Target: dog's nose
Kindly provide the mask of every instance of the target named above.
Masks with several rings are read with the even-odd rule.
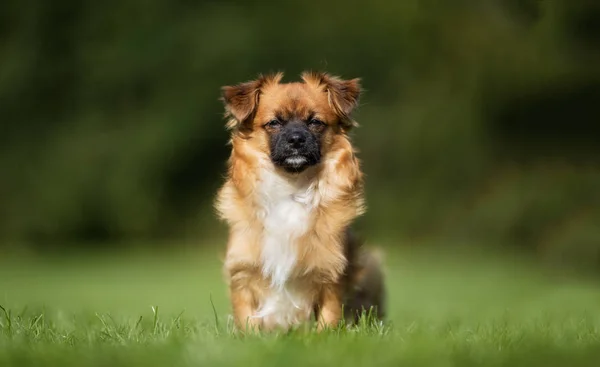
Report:
[[[294,148],[298,148],[302,146],[305,142],[306,140],[304,136],[302,134],[298,133],[292,133],[288,138],[288,143]]]

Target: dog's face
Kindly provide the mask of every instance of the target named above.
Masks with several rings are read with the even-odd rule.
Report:
[[[329,151],[336,135],[343,134],[354,125],[350,117],[350,113],[356,105],[360,94],[359,79],[343,80],[325,74],[305,73],[302,76],[303,82],[289,83],[280,83],[283,74],[262,77],[254,81],[231,86],[223,87],[223,97],[227,113],[231,119],[228,125],[237,134],[245,138],[247,142],[255,151],[268,157],[275,166],[289,173],[299,173],[310,167],[320,163],[322,155]]]
[[[289,117],[284,117],[282,113],[277,113],[275,118],[265,123],[264,127],[269,139],[270,156],[273,163],[287,171],[295,172],[299,172],[310,166],[314,165],[320,162],[321,156],[321,149],[323,134],[327,127],[326,123],[310,115],[305,116],[292,112]]]

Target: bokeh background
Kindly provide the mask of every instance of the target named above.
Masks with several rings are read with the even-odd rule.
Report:
[[[181,245],[209,249],[215,254],[223,250],[226,228],[216,220],[212,206],[216,189],[222,183],[228,149],[218,88],[254,78],[259,73],[281,70],[292,81],[305,69],[322,70],[347,78],[362,77],[365,92],[355,116],[361,126],[353,133],[367,177],[368,213],[356,223],[361,234],[371,242],[395,247],[458,243],[500,249],[519,249],[543,261],[593,268],[600,267],[600,4],[596,1],[487,0],[319,1],[285,2],[136,0],[83,2],[79,1],[7,0],[0,2],[0,254],[28,253],[59,254],[89,250],[108,252],[129,247],[171,249]]]

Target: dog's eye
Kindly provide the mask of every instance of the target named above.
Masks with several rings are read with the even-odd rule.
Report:
[[[264,125],[265,127],[276,128],[280,126],[281,126],[281,122],[277,119],[274,119],[268,122]]]
[[[324,126],[325,124],[324,122],[318,119],[314,118],[309,121],[309,125],[316,126]]]

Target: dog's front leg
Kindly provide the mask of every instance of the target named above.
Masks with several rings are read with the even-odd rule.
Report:
[[[256,311],[256,304],[257,304],[254,292],[250,282],[249,276],[242,271],[233,274],[230,286],[230,296],[236,328],[240,331],[245,332],[256,332],[260,330],[261,326],[261,319],[253,317]]]
[[[316,308],[317,330],[321,331],[327,328],[337,327],[342,317],[342,306],[341,287],[336,284],[331,284],[323,287],[319,298],[319,302]]]

